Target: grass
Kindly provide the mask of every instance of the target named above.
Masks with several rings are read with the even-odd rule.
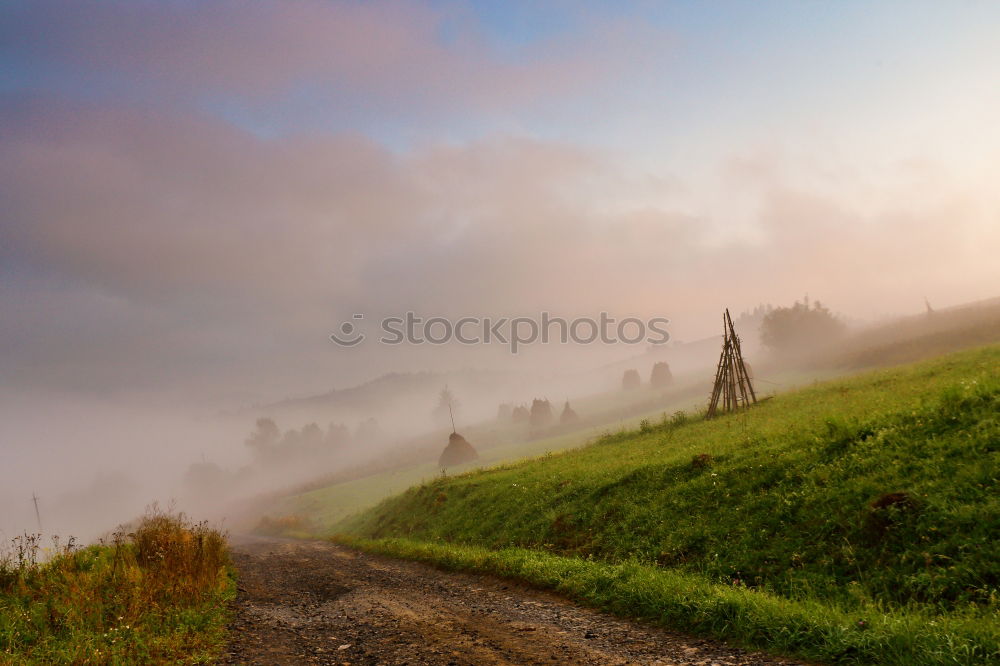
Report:
[[[819,384],[777,397],[747,412],[710,421],[682,416],[603,438],[593,446],[524,463],[429,481],[337,525],[353,542],[439,562],[475,561],[477,566],[572,591],[579,599],[652,619],[660,613],[669,624],[815,659],[861,663],[1000,663],[1000,587],[998,462],[1000,445],[1000,346],[991,346],[912,365]],[[531,568],[566,572],[562,578],[532,579]],[[850,627],[846,618],[865,619],[846,636],[836,627]],[[903,650],[903,643],[921,646],[918,652]],[[780,637],[790,630],[800,638]]]
[[[264,532],[303,536],[329,533],[340,521],[411,487],[441,477],[441,470],[434,461],[385,471],[279,499],[262,522]],[[480,450],[480,458],[478,462],[452,468],[452,474],[520,459],[531,458],[582,446],[599,435],[601,431],[596,428],[589,428],[582,431],[527,441],[503,444]],[[284,524],[286,529],[273,529]]]
[[[255,529],[260,533],[302,537],[329,536],[341,521],[407,489],[443,476],[435,461],[440,451],[436,450],[427,462],[396,467],[277,498]],[[606,421],[596,420],[600,425],[584,425],[571,431],[522,440],[524,427],[485,427],[463,430],[480,453],[480,461],[449,469],[451,475],[549,455],[586,446],[613,429],[620,431],[660,417],[663,412],[662,408],[646,411],[628,410],[629,416],[616,416],[614,410],[605,414]],[[658,391],[642,390],[628,394],[629,399],[648,403]],[[684,395],[668,402],[670,409],[690,408],[695,402]],[[500,441],[488,447],[479,447],[480,437]],[[775,375],[789,382],[801,379],[790,373]],[[604,396],[616,396],[625,392],[617,391]],[[514,441],[506,441],[515,437],[515,431],[520,433]],[[439,441],[442,450],[445,439]],[[595,404],[598,398],[590,397]]]
[[[0,564],[0,663],[19,664],[37,663],[108,664],[137,663],[211,663],[224,644],[228,601],[236,592],[224,536],[202,524],[191,525],[182,517],[153,512],[142,519],[132,532],[118,531],[110,544],[86,547],[57,546],[49,559],[39,563],[39,538],[30,536],[15,539],[14,550]]]
[[[989,664],[1000,660],[1000,641],[995,629],[984,625],[977,617],[941,617],[918,612],[859,611],[839,608],[807,599],[796,600],[743,587],[708,582],[704,577],[631,561],[615,564],[518,548],[494,550],[479,547],[436,544],[400,539],[369,540],[339,536],[341,542],[371,552],[430,563],[447,570],[492,574],[517,579],[544,589],[551,589],[578,601],[623,616],[643,619],[675,629],[724,639],[777,654],[792,655],[829,663],[946,664]]]

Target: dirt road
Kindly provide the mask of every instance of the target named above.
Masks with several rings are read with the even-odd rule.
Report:
[[[422,564],[385,559],[324,542],[243,537],[234,539],[234,558],[241,577],[226,664],[445,664],[466,665],[497,664],[702,664],[793,664],[786,661],[618,619],[574,604],[552,594],[533,590],[511,582],[486,576],[446,573]]]

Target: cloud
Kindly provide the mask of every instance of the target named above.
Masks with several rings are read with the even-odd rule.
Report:
[[[432,6],[412,1],[334,2],[319,0],[272,0],[248,3],[223,0],[189,3],[32,0],[4,4],[0,12],[0,40],[11,65],[64,88],[67,74],[106,94],[150,95],[173,102],[230,95],[258,103],[277,96],[304,95],[330,107],[331,114],[353,107],[388,109],[403,103],[411,114],[421,108],[443,113],[455,107],[495,110],[540,99],[554,99],[635,65],[655,37],[639,23],[627,27],[621,22],[589,22],[581,30],[524,44],[514,52],[494,46],[472,13],[455,5]]]
[[[854,198],[851,188],[811,191],[789,177],[796,164],[745,163],[740,170],[721,168],[717,190],[669,189],[659,200],[628,205],[628,198],[642,183],[683,181],[679,174],[627,175],[618,161],[599,151],[521,136],[500,135],[465,144],[434,144],[400,154],[358,134],[308,135],[266,140],[197,113],[75,103],[49,97],[7,99],[0,107],[0,196],[5,202],[0,239],[5,325],[0,331],[4,380],[11,384],[91,391],[165,386],[260,390],[271,397],[358,380],[414,361],[403,351],[374,347],[348,357],[334,354],[325,335],[355,311],[374,317],[414,310],[428,314],[513,316],[547,310],[572,316],[600,312],[670,316],[683,339],[707,333],[720,307],[788,302],[806,292],[840,310],[867,315],[918,308],[925,293],[935,301],[983,297],[999,275],[987,249],[997,243],[995,196],[954,186],[929,195],[917,182],[908,200],[897,182],[890,198]],[[751,233],[727,234],[730,214],[747,210]],[[718,203],[740,190],[739,210]],[[443,348],[434,363],[447,363],[451,350]],[[683,192],[683,205],[672,199],[674,190]]]
[[[10,380],[80,387],[159,382],[187,370],[196,375],[231,361],[234,346],[255,359],[296,367],[293,357],[303,337],[325,346],[326,331],[353,308],[385,309],[389,302],[467,307],[493,293],[504,303],[512,303],[520,278],[496,284],[497,272],[508,272],[500,263],[537,264],[537,237],[520,249],[513,235],[544,223],[550,212],[568,219],[553,191],[596,167],[578,150],[527,140],[500,140],[468,149],[433,148],[424,154],[399,157],[359,135],[320,136],[264,141],[203,116],[152,114],[148,110],[61,105],[43,99],[4,105],[0,165],[5,210],[0,255],[7,274],[5,297],[18,315],[3,333],[9,338],[5,362]],[[492,241],[511,238],[508,257],[488,257],[505,249]],[[468,298],[457,298],[451,285],[464,285]]]

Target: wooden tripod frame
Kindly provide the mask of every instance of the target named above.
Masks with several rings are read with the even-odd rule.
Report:
[[[723,347],[707,412],[707,418],[712,418],[719,412],[729,412],[747,408],[758,402],[742,356],[739,337],[736,335],[730,314],[727,307],[724,316],[724,334]]]

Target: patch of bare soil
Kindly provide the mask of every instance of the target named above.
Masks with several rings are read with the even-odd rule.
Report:
[[[222,664],[372,664],[411,665],[554,664],[771,665],[796,663],[620,619],[578,606],[558,596],[493,577],[443,572],[426,565],[363,554],[328,542],[242,537],[233,540],[234,559],[240,574],[229,648]]]

